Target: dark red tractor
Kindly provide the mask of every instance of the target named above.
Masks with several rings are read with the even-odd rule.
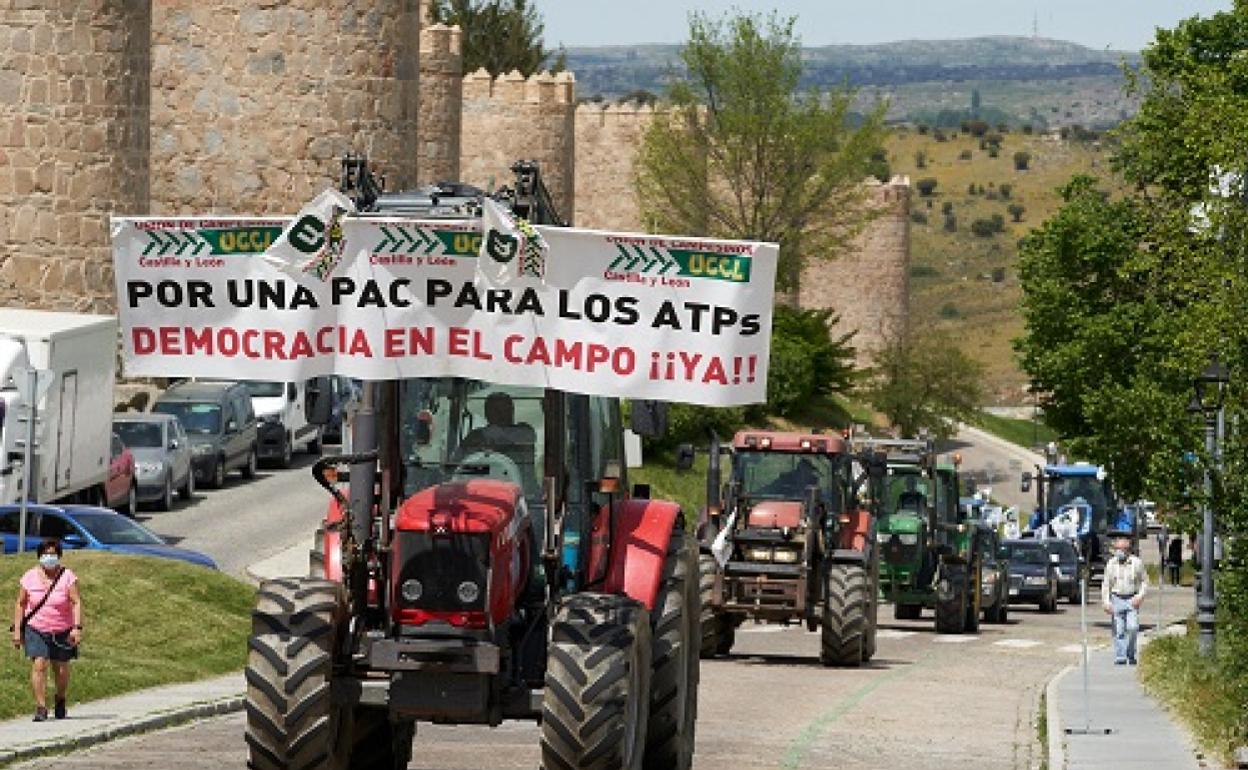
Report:
[[[269,580],[259,588],[247,668],[246,733],[251,768],[277,770],[407,767],[418,722],[495,725],[510,719],[539,721],[543,768],[688,769],[692,762],[698,669],[697,549],[678,506],[628,487],[620,404],[616,399],[447,377],[364,382],[361,405],[351,424],[353,454],[321,458],[312,472],[333,497],[319,539],[317,577]],[[430,218],[480,210],[481,192],[458,185],[395,196],[378,195],[365,166],[356,162],[346,173],[362,209]],[[558,221],[532,164],[518,164],[516,184],[494,196],[532,222]],[[633,430],[649,433],[662,414],[657,404],[633,403]],[[310,395],[308,411],[314,420],[328,416],[328,387]]]

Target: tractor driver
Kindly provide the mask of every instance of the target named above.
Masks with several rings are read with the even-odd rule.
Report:
[[[515,461],[521,471],[525,488],[531,491],[536,489],[535,460],[536,432],[528,423],[515,423],[515,406],[510,394],[496,391],[489,394],[485,400],[484,411],[487,424],[469,432],[460,445],[458,454],[462,457],[477,451],[488,449],[502,453]]]
[[[908,476],[905,480],[905,487],[898,498],[897,510],[917,510],[921,511],[925,508],[927,501],[926,495],[918,489],[918,479],[914,476]]]
[[[764,494],[788,497],[802,497],[808,487],[821,485],[819,475],[812,461],[806,457],[802,457],[791,469],[781,474],[763,489]]]

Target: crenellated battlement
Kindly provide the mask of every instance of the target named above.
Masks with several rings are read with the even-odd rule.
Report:
[[[515,70],[494,78],[483,68],[465,76],[463,82],[463,93],[465,100],[479,100],[492,99],[501,103],[520,104],[539,104],[569,106],[575,104],[575,79],[572,73],[566,71],[555,74],[544,71],[525,78],[523,74]]]
[[[459,60],[462,54],[462,30],[457,26],[449,26],[439,23],[423,27],[420,32],[420,42],[421,64],[422,70],[432,64],[440,64],[445,62],[449,59],[455,59],[453,64],[457,74],[461,67]],[[431,57],[432,61],[427,60]]]

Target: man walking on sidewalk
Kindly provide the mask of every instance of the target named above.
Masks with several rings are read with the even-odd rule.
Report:
[[[1102,600],[1105,611],[1113,617],[1113,640],[1116,665],[1137,664],[1136,651],[1139,626],[1139,610],[1147,589],[1147,576],[1142,560],[1129,552],[1131,540],[1123,535],[1115,539],[1115,556],[1106,564],[1102,582]]]

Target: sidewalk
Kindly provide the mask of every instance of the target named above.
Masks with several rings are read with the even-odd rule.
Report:
[[[1137,666],[1114,666],[1112,649],[1103,645],[1089,653],[1087,713],[1085,717],[1082,662],[1069,668],[1050,683],[1048,691],[1049,770],[1141,770],[1145,769],[1198,770],[1206,766],[1196,759],[1196,750],[1186,732],[1176,724],[1159,703],[1146,693],[1139,681]],[[1184,625],[1163,628],[1162,633],[1184,633]],[[1142,634],[1139,642],[1146,643],[1153,637]]]
[[[69,718],[36,724],[27,716],[0,722],[0,765],[62,751],[77,749],[124,736],[163,728],[188,721],[242,710],[246,685],[241,671],[211,679],[147,689],[121,696],[79,704],[70,699]],[[246,568],[248,575],[257,581],[274,577],[307,574],[310,543],[302,543]]]

